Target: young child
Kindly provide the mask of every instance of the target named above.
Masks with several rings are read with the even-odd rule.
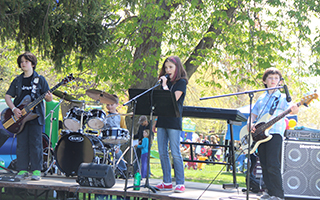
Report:
[[[260,159],[260,163],[262,168],[263,178],[267,188],[268,194],[263,195],[260,199],[276,200],[284,198],[284,193],[282,185],[281,166],[281,151],[283,136],[286,126],[284,119],[281,119],[270,128],[269,132],[273,137],[268,141],[260,144],[258,148],[259,155]],[[299,110],[297,104],[290,105],[286,100],[286,96],[280,93],[278,89],[276,90],[269,90],[267,91],[259,97],[253,108],[251,116],[252,132],[256,131],[255,124],[252,123],[258,119],[268,113],[273,113],[271,117],[277,116],[281,113],[291,107],[291,114],[296,114]],[[273,88],[278,86],[282,81],[282,74],[277,68],[271,67],[264,72],[262,80],[266,88]],[[248,126],[250,121],[248,120]]]
[[[142,144],[143,136],[143,131],[150,128],[150,124],[148,120],[147,116],[143,115],[142,114],[139,118],[138,122],[139,126],[137,133],[134,136],[134,140],[138,140],[138,144]],[[134,164],[134,175],[138,170],[139,172],[139,167],[138,163],[142,162],[141,161],[141,150],[139,147],[138,149],[136,144],[135,146],[136,148],[137,160]],[[151,143],[152,141],[152,136],[151,138]],[[150,171],[150,167],[149,170],[150,174],[151,173]],[[151,145],[152,147],[152,144]]]
[[[149,135],[149,130],[145,129],[143,132],[143,136],[144,138],[142,140],[142,144],[137,146],[137,147],[141,149],[141,174],[142,178],[146,178],[147,176],[148,157],[148,153]]]
[[[106,128],[110,128],[114,127],[116,128],[120,128],[120,124],[121,118],[117,111],[117,107],[119,106],[119,99],[117,95],[113,95],[116,100],[116,103],[110,104],[106,104],[106,107],[108,111],[108,115],[106,119]]]
[[[40,180],[43,159],[42,150],[42,131],[45,118],[44,113],[45,109],[44,104],[42,101],[34,108],[33,112],[40,116],[25,123],[23,130],[17,135],[17,146],[16,151],[17,159],[17,163],[16,167],[19,172],[15,177],[19,179],[23,179],[28,176],[28,170],[32,171],[32,175],[31,180]],[[52,95],[49,91],[49,87],[46,79],[35,71],[37,63],[37,58],[31,53],[27,52],[18,56],[17,62],[18,66],[24,72],[13,80],[5,96],[6,103],[18,119],[22,116],[22,111],[17,107],[26,96],[29,95],[32,102],[46,92],[45,99],[47,102],[52,100]],[[15,98],[13,103],[11,98]]]
[[[108,104],[106,105],[108,112],[108,114],[106,120],[106,128],[122,128],[120,127],[121,121],[121,116],[119,115],[117,111],[117,107],[119,106],[119,100],[118,96],[114,94],[115,95],[113,95],[116,100],[116,102],[112,104]],[[120,148],[120,145],[116,145],[114,146],[115,152],[115,156],[116,162],[118,162],[117,160],[122,156],[122,152]],[[127,167],[124,161],[122,160],[121,160],[118,165],[118,168],[124,173],[127,169]]]

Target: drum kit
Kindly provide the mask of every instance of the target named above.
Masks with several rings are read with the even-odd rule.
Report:
[[[74,103],[82,103],[82,108],[75,106],[69,110],[63,120],[63,124],[66,129],[61,131],[61,137],[57,143],[53,156],[56,162],[56,167],[67,176],[75,176],[81,163],[89,163],[93,162],[99,164],[112,164],[115,171],[118,167],[115,158],[115,152],[118,144],[119,145],[127,143],[130,138],[129,130],[125,129],[112,127],[111,129],[106,122],[108,116],[103,110],[97,109],[93,109],[89,111],[85,111],[85,101],[80,101],[69,95],[60,91],[55,91],[52,93],[61,99]],[[92,89],[86,91],[87,95],[99,103],[109,104],[118,103],[114,96],[102,91]],[[47,170],[44,175],[51,169],[52,165]],[[130,114],[118,114],[121,115],[131,115]]]

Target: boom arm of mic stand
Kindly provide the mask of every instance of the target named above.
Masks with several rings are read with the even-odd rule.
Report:
[[[213,96],[209,97],[205,97],[198,99],[201,100],[205,100],[215,98],[217,98],[231,96],[244,94],[248,94],[250,95],[252,93],[263,91],[269,90],[280,89],[284,87],[282,86],[276,86],[278,87],[271,88],[267,88],[258,90],[254,90],[242,92],[228,94],[222,95]]]

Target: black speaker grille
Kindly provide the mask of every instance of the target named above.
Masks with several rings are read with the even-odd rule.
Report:
[[[310,181],[310,186],[309,184],[310,189],[313,194],[314,195],[319,197],[320,199],[319,195],[320,197],[320,172],[315,173],[311,178]]]
[[[315,168],[318,168],[316,169],[320,170],[320,150],[311,150],[311,156],[310,154],[311,162]]]
[[[284,193],[286,197],[302,197],[319,198],[320,194],[320,142],[293,141],[289,140],[285,140],[283,147],[282,168]]]
[[[302,194],[306,191],[308,183],[307,177],[301,172],[297,170],[288,170],[283,176],[283,186],[286,193],[293,194]]]
[[[302,149],[300,148],[300,144],[294,144],[286,143],[285,149],[286,149],[284,156],[285,161],[287,166],[291,168],[300,168],[307,163],[309,155],[307,149]]]

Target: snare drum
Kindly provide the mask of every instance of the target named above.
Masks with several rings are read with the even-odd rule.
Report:
[[[88,113],[89,117],[86,122],[86,123],[90,128],[94,129],[98,129],[98,130],[102,129],[105,125],[106,114],[103,110],[95,109],[91,111],[90,110],[89,115]]]
[[[101,153],[105,154],[105,149],[103,144],[99,138],[95,136],[88,135],[84,135],[80,133],[76,132],[72,132],[65,135],[59,140],[57,145],[55,149],[55,154],[58,168],[67,176],[73,176],[77,175],[78,168],[81,163],[92,163],[90,162],[100,163],[97,159],[97,154]],[[104,157],[106,155],[101,155]]]
[[[104,143],[111,144],[122,144],[126,143],[129,139],[130,137],[129,132],[127,129],[119,128],[108,128],[106,129],[101,131],[101,139]]]
[[[83,111],[83,110],[76,106],[72,108],[67,112],[65,119],[64,117],[64,126],[68,129],[75,132],[79,130],[81,125],[81,115],[83,112],[83,120],[82,124],[84,127],[84,123],[87,118],[87,112]]]

